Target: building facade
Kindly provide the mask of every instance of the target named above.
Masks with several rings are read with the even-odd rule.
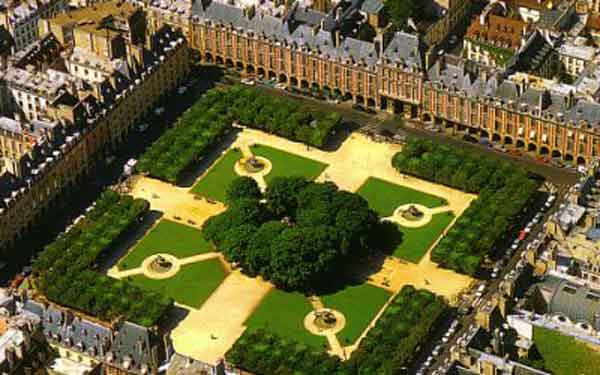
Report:
[[[0,8],[0,23],[12,36],[14,40],[14,46],[16,50],[21,50],[39,38],[38,24],[38,20],[51,17],[66,10],[68,5],[67,0],[30,0],[28,1],[7,1]]]
[[[199,1],[190,6],[191,23],[172,24],[188,32],[188,40],[202,62],[218,64],[242,73],[274,79],[292,88],[303,90],[315,90],[352,100],[360,105],[396,112],[403,112],[406,116],[445,125],[450,131],[464,131],[476,137],[481,136],[510,148],[516,148],[532,154],[558,158],[571,163],[586,164],[600,154],[600,118],[596,115],[599,105],[590,101],[571,98],[563,93],[540,92],[509,82],[503,84],[505,74],[491,74],[467,72],[468,61],[457,61],[454,66],[441,62],[443,74],[458,74],[447,78],[453,83],[442,82],[432,73],[440,68],[430,66],[426,60],[428,49],[418,35],[399,32],[379,34],[372,43],[341,35],[338,31],[334,12],[318,14],[309,23],[294,13],[279,18],[259,11],[252,7],[241,7],[217,1]],[[539,76],[552,76],[550,62],[559,59],[542,33],[535,32],[528,37],[522,50],[512,63],[512,67],[526,66]],[[524,35],[520,23],[515,32],[520,38]],[[154,17],[165,17],[156,13]]]
[[[52,36],[38,41],[36,51],[43,50],[47,39],[58,40],[61,47],[57,58],[52,48],[34,59],[26,54],[20,57],[27,61],[32,77],[17,74],[4,80],[14,110],[13,118],[0,121],[0,150],[6,164],[14,166],[1,176],[3,185],[0,212],[0,248],[5,248],[30,229],[39,219],[50,211],[66,191],[73,189],[94,169],[97,161],[103,159],[123,141],[133,128],[137,120],[151,112],[155,104],[180,84],[189,71],[189,50],[185,38],[179,33],[165,27],[147,36],[143,27],[139,28],[139,8],[125,3],[109,2],[96,6],[94,13],[84,9],[75,11],[65,18],[60,17],[46,21],[41,29],[50,31]],[[31,84],[38,76],[47,77],[52,75],[65,78],[48,80],[53,86],[38,97],[23,89],[16,90],[14,82]],[[72,26],[72,20],[78,17],[87,20],[80,28]],[[22,72],[17,62],[8,71]],[[35,65],[36,58],[53,62]],[[109,25],[111,30],[104,30],[98,25]],[[37,93],[41,87],[30,87]],[[55,70],[53,66],[61,66],[61,71]],[[32,97],[23,97],[25,92]]]

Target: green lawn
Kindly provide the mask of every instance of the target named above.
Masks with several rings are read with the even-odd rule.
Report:
[[[305,296],[299,293],[290,293],[275,289],[273,289],[263,300],[259,306],[252,315],[245,323],[249,330],[258,329],[262,328],[280,336],[289,338],[305,344],[318,350],[323,350],[327,348],[327,342],[325,337],[313,335],[304,328],[304,319],[308,313],[313,310],[311,304]]]
[[[160,221],[118,264],[119,269],[126,270],[141,266],[144,259],[154,254],[161,253],[167,253],[179,258],[183,258],[203,253],[213,251],[212,247],[203,237],[200,230],[195,228],[165,219]]]
[[[299,176],[304,177],[309,180],[314,180],[327,168],[327,164],[322,163],[314,160],[293,154],[274,148],[262,145],[255,145],[251,147],[252,153],[256,156],[261,156],[269,159],[272,165],[272,171],[264,178],[268,184],[273,178],[280,177],[284,177]]]
[[[372,209],[376,211],[383,217],[391,216],[396,208],[405,204],[416,203],[431,208],[446,205],[447,203],[445,199],[405,187],[387,182],[377,178],[371,177],[358,189],[357,193],[366,199],[369,203]]]
[[[226,273],[218,259],[213,259],[205,261],[199,262],[183,266],[176,275],[170,278],[158,280],[154,279],[149,279],[142,275],[138,275],[127,278],[129,281],[142,288],[156,291],[173,298],[177,302],[195,308],[199,308],[220,284],[225,277]]]
[[[600,370],[600,353],[594,351],[583,343],[571,337],[563,335],[547,329],[538,327],[534,327],[534,334],[533,339],[545,368],[543,369],[557,375],[591,375],[598,374]]]
[[[242,156],[241,151],[234,149],[230,149],[221,159],[220,158],[190,191],[195,194],[222,202],[225,200],[225,192],[227,187],[232,181],[238,177],[235,171],[235,164]]]
[[[391,295],[388,291],[369,284],[364,284],[356,286],[349,286],[342,290],[335,293],[321,296],[321,300],[325,307],[331,308],[339,311],[343,313],[346,319],[346,324],[343,330],[337,334],[337,338],[342,346],[353,345],[372,320],[387,301]]]
[[[402,241],[395,249],[393,253],[395,256],[414,263],[418,263],[425,254],[429,248],[441,234],[454,218],[454,215],[450,212],[446,212],[433,215],[432,219],[426,226],[417,228],[407,228],[400,226],[400,230],[402,233]]]

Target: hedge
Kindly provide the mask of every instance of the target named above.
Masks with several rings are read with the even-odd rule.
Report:
[[[465,211],[432,252],[432,260],[447,268],[471,275],[475,274],[484,258],[490,254],[497,243],[506,235],[532,198],[537,188],[537,182],[530,178],[528,174],[509,163],[496,160],[481,154],[454,148],[418,138],[409,138],[402,150],[394,156],[392,164],[400,172],[480,195]]]
[[[258,89],[242,86],[235,86],[227,92],[230,103],[231,113],[241,124],[297,141],[320,148],[326,145],[331,136],[341,124],[341,114],[334,112],[328,113],[309,109],[288,98],[262,95]]]
[[[100,259],[105,256],[111,247],[149,208],[148,201],[120,195],[113,191],[105,191],[98,200],[94,208],[88,213],[86,218],[77,224],[69,231],[62,234],[39,254],[33,264],[33,271],[36,278],[36,288],[50,300],[58,304],[76,309],[104,320],[110,320],[120,317],[137,324],[148,326],[154,325],[172,304],[171,300],[156,293],[145,291],[129,283],[103,275],[93,270]]]
[[[218,142],[230,131],[233,118],[228,115],[227,105],[221,99],[221,93],[214,89],[209,91],[184,113],[172,129],[168,130],[144,152],[136,166],[138,172],[149,174],[153,177],[175,183],[183,171],[194,162],[200,160],[208,151],[211,146]]]
[[[237,121],[241,124],[281,136],[295,141],[299,141],[317,147],[323,147],[341,123],[340,114],[312,111],[297,104],[289,99],[262,95],[258,90],[238,85],[228,89],[212,89],[200,98],[179,120],[174,127],[165,132],[141,157],[136,167],[137,171],[164,180],[175,183],[180,175],[188,166],[204,157],[211,146],[218,142],[230,131],[232,122]]]

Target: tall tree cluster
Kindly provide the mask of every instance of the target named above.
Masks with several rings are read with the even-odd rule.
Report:
[[[524,209],[533,197],[538,185],[527,173],[506,162],[502,162],[477,154],[418,138],[409,138],[402,151],[396,154],[393,159],[393,166],[401,172],[468,192],[480,194],[478,199],[471,204],[432,252],[432,260],[447,268],[472,275],[476,273],[483,259],[490,254],[494,247],[508,232],[518,220]]]
[[[317,147],[323,147],[341,124],[341,116],[334,112],[329,113],[314,111],[299,105],[290,99],[263,95],[256,89],[243,86],[235,86],[228,89],[213,89],[204,94],[191,108],[187,110],[172,128],[168,130],[146,150],[135,167],[137,171],[169,182],[175,183],[186,168],[205,157],[211,148],[222,140],[231,129],[231,125],[235,120],[244,125]]]
[[[372,248],[374,230],[378,224],[377,214],[369,208],[368,203],[358,195],[340,190],[332,183],[314,183],[301,178],[277,178],[272,181],[264,196],[257,195],[258,187],[248,188],[255,183],[252,179],[241,177],[231,185],[227,192],[229,208],[226,212],[211,218],[204,224],[203,233],[206,238],[214,243],[229,261],[239,264],[246,273],[253,275],[260,275],[283,289],[307,291],[317,289],[329,283],[346,263],[369,254]]]
[[[98,200],[94,208],[86,217],[69,231],[60,235],[38,255],[33,264],[36,287],[51,301],[76,309],[105,320],[121,317],[129,321],[145,326],[150,326],[156,323],[172,304],[172,300],[156,293],[143,290],[125,281],[112,278],[93,271],[99,260],[106,255],[113,245],[149,208],[148,201],[120,195],[113,191],[105,191]]]

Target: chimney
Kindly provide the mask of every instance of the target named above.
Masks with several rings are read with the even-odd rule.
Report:
[[[17,364],[17,360],[16,353],[14,347],[10,346],[5,349],[5,356],[7,360],[9,370],[15,369]]]
[[[251,19],[254,17],[255,13],[255,6],[253,5],[246,7],[242,10],[244,10],[244,14],[246,18]]]
[[[335,47],[339,47],[341,44],[342,40],[341,33],[339,29],[337,29],[333,31],[334,41]]]

